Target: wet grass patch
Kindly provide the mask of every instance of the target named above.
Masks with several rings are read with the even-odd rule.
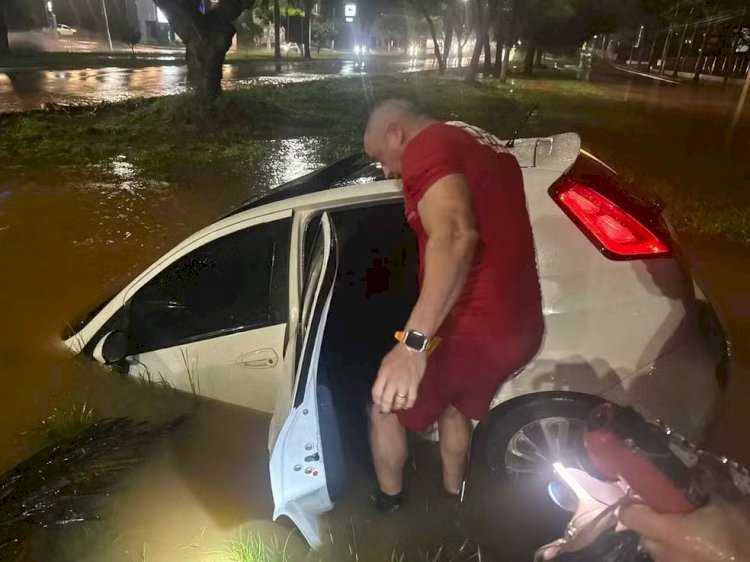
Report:
[[[273,143],[284,139],[321,138],[326,140],[309,150],[321,164],[361,149],[361,136],[370,107],[377,101],[391,97],[407,97],[435,116],[444,120],[458,119],[477,124],[503,137],[509,136],[527,110],[537,104],[539,109],[520,135],[535,136],[575,130],[582,136],[583,146],[632,179],[633,190],[663,198],[676,225],[692,233],[713,235],[750,243],[750,193],[744,188],[750,178],[746,154],[724,149],[722,117],[674,107],[669,110],[627,100],[602,85],[543,76],[530,79],[514,77],[507,85],[491,80],[470,84],[453,75],[443,76],[425,72],[387,76],[364,76],[295,84],[255,86],[225,93],[211,105],[188,94],[67,111],[0,117],[0,166],[54,163],[95,166],[113,158],[124,158],[133,163],[145,177],[179,182],[206,171],[228,180],[264,173],[280,154]]]

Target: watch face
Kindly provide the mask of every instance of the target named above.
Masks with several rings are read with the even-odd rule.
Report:
[[[421,352],[426,348],[427,340],[425,335],[415,331],[409,331],[406,335],[403,343],[410,349],[416,351]]]

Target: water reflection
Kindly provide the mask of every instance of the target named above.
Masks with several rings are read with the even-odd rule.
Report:
[[[186,67],[181,65],[126,69],[113,67],[64,71],[46,71],[26,70],[0,75],[0,113],[38,109],[45,103],[65,104],[111,102],[136,97],[149,97],[177,94],[187,91]],[[227,89],[266,83],[291,83],[320,80],[329,77],[359,75],[366,73],[410,72],[432,68],[433,62],[423,59],[414,59],[410,61],[369,59],[362,58],[354,60],[336,60],[292,61],[277,63],[264,61],[239,64],[224,64],[222,71],[222,86]]]

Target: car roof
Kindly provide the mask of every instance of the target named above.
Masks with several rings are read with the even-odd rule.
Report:
[[[267,194],[250,198],[221,218],[226,218],[256,208],[280,201],[330,190],[346,187],[360,186],[385,179],[382,169],[374,162],[361,152],[350,156],[279,186]]]

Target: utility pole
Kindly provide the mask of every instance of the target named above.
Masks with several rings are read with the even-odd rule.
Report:
[[[635,49],[640,48],[644,30],[644,25],[641,25],[635,42],[631,46],[630,54],[628,59],[628,63],[632,66],[632,61],[635,53]],[[640,55],[639,58],[637,67],[640,68]]]
[[[660,69],[659,74],[664,75],[666,67],[666,57],[667,57],[671,40],[671,36],[673,31],[673,24],[674,23],[670,22],[665,40],[661,61]],[[673,21],[677,19],[679,12],[680,5],[675,6],[675,12],[673,16]]]
[[[687,20],[684,25],[683,32],[680,39],[680,44],[679,42],[677,57],[673,71],[673,76],[676,77],[678,76],[679,68],[681,62],[682,54],[689,24]],[[689,15],[688,21],[692,15],[693,11],[691,7],[690,17]]]
[[[109,46],[110,51],[113,51],[113,47],[108,18],[106,7],[105,0],[101,0],[102,2],[103,14],[104,16],[106,29]]]

